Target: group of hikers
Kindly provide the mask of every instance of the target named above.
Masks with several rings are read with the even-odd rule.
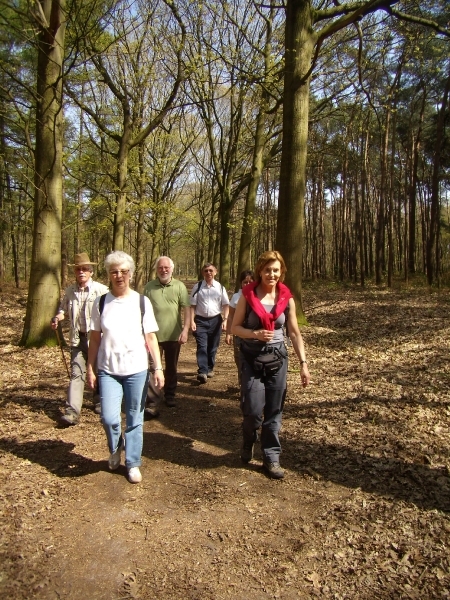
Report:
[[[93,280],[94,264],[85,252],[75,255],[73,266],[76,281],[66,289],[57,313],[51,320],[51,327],[56,330],[60,321],[68,317],[70,326],[71,373],[65,410],[60,423],[65,426],[78,425],[82,406],[85,380],[93,390],[95,411],[99,414],[106,434],[110,455],[108,461],[109,469],[116,470],[120,465],[123,451],[129,482],[138,484],[142,479],[141,464],[144,414],[153,419],[159,416],[159,404],[162,397],[168,407],[176,407],[177,367],[181,346],[187,342],[190,328],[196,341],[197,381],[201,386],[214,376],[215,363],[222,332],[226,333],[225,342],[233,345],[240,387],[240,403],[243,417],[241,459],[245,463],[252,461],[255,442],[260,440],[264,469],[269,477],[279,480],[285,476],[279,461],[281,450],[279,435],[287,385],[288,354],[285,342],[285,329],[299,361],[301,385],[306,386],[310,380],[303,340],[298,327],[294,300],[284,281],[286,266],[279,251],[267,251],[260,256],[253,271],[246,270],[240,275],[241,288],[230,300],[224,287],[216,280],[217,268],[209,262],[202,267],[202,279],[194,285],[189,296],[186,285],[173,277],[174,263],[168,256],[160,256],[155,263],[156,278],[146,284],[142,295],[130,288],[135,270],[134,258],[122,251],[113,251],[105,258],[105,269],[109,279],[109,287]],[[125,413],[125,427],[122,432],[122,405]]]

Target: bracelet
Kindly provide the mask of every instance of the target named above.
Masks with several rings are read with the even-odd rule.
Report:
[[[159,368],[154,368],[153,371],[163,371],[163,368],[161,367],[157,367]]]
[[[300,360],[299,363],[300,361],[300,365],[305,364],[307,364],[307,361],[305,360]]]

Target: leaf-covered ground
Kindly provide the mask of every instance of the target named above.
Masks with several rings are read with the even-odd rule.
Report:
[[[182,350],[178,408],[161,407],[161,418],[144,423],[143,483],[133,486],[127,482],[123,465],[115,474],[108,471],[105,436],[87,391],[80,425],[63,430],[56,425],[65,401],[67,377],[59,348],[30,350],[17,347],[25,310],[25,293],[4,286],[1,292],[0,348],[2,369],[0,375],[0,597],[11,599],[105,599],[138,598],[219,600],[229,598],[256,600],[312,598],[339,599],[450,598],[450,481],[449,474],[450,360],[449,292],[324,289],[306,289],[304,304],[309,323],[303,330],[313,382],[305,391],[299,387],[298,362],[292,360],[282,433],[284,481],[271,481],[262,473],[259,450],[248,468],[239,461],[240,421],[236,373],[231,349],[221,344],[215,378],[200,388],[195,381],[195,348],[192,338]]]

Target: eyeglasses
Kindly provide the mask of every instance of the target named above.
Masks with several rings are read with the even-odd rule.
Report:
[[[90,270],[90,268],[89,267],[79,266],[80,267],[75,267],[75,271],[80,272],[89,272]]]
[[[127,270],[120,270],[110,271],[110,275],[114,277],[119,277],[120,275],[125,276],[129,274],[129,269]]]
[[[214,272],[214,269],[204,269],[205,274],[207,272]]]

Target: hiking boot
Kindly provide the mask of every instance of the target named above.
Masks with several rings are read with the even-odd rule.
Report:
[[[160,414],[159,410],[155,407],[146,407],[144,411],[144,418],[151,419],[158,418]]]
[[[169,397],[165,399],[165,402],[166,406],[171,408],[175,408],[177,405],[176,401],[174,397]]]
[[[128,470],[128,478],[131,484],[132,483],[138,483],[142,481],[142,475],[140,471],[139,467],[133,467]]]
[[[203,373],[199,373],[197,376],[197,381],[201,384],[205,384],[207,381],[207,375]]]
[[[74,412],[68,412],[61,416],[60,421],[61,425],[66,426],[74,426],[78,424],[79,422],[79,416]]]
[[[252,442],[244,441],[244,442],[241,449],[241,454],[240,454],[242,462],[247,463],[249,463],[253,458],[254,442]]]
[[[121,453],[124,447],[123,440],[121,439],[117,448],[115,452],[111,453],[108,461],[108,465],[110,470],[115,470],[120,466],[121,458]]]
[[[279,462],[267,462],[263,461],[263,466],[266,472],[270,478],[278,479],[282,479],[284,476],[284,472],[282,468],[280,466]]]
[[[213,378],[215,374],[213,370],[212,370],[208,372],[207,377],[208,378]]]

